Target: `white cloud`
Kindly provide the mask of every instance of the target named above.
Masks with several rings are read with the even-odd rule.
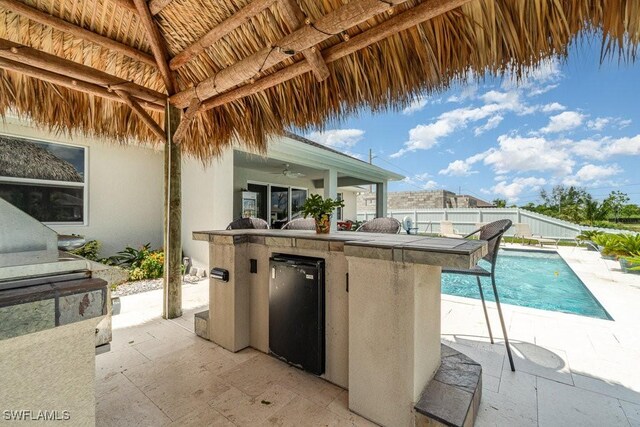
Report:
[[[329,147],[338,149],[343,148],[353,148],[357,143],[363,139],[365,131],[360,129],[335,129],[321,132],[313,131],[307,137],[312,140]]]
[[[403,183],[404,182],[415,187],[418,187],[422,189],[429,190],[434,189],[438,187],[438,183],[434,180],[430,180],[430,173],[423,173],[421,174],[416,174],[412,177],[408,176],[403,179]]]
[[[549,124],[545,127],[539,130],[544,133],[555,133],[562,132],[574,129],[582,124],[583,121],[586,116],[580,113],[573,111],[566,111],[556,115],[550,117]]]
[[[548,182],[544,178],[528,177],[516,177],[510,184],[506,180],[498,182],[498,183],[490,189],[496,195],[504,197],[509,202],[516,202],[521,194],[526,190],[528,192],[537,191]]]
[[[609,155],[640,155],[640,134],[633,137],[624,137],[608,141],[605,147],[605,152]]]
[[[533,87],[527,94],[527,96],[532,97],[543,94],[552,90],[559,86],[559,84],[551,84],[547,85],[538,87]]]
[[[583,158],[592,159],[603,160],[616,155],[640,155],[640,134],[632,137],[611,138],[607,137],[599,139],[585,139],[576,141],[570,140],[564,140],[559,143],[568,148],[573,153]]]
[[[548,113],[558,111],[562,111],[566,109],[567,108],[563,105],[557,102],[553,102],[542,106],[541,111],[545,113]]]
[[[487,131],[496,128],[503,120],[503,116],[499,115],[495,115],[495,116],[489,118],[485,124],[476,128],[475,128],[474,132],[475,136],[478,136]]]
[[[427,124],[421,124],[409,130],[409,140],[405,142],[402,149],[391,155],[393,159],[412,151],[429,149],[438,144],[439,140],[450,135],[460,129],[465,127],[470,123],[486,119],[497,126],[495,116],[501,116],[503,112],[515,112],[519,114],[530,114],[536,109],[521,102],[520,96],[517,91],[503,92],[492,90],[479,97],[486,103],[479,107],[469,107],[459,108],[442,113],[434,122]]]
[[[463,160],[456,160],[453,162],[449,163],[448,167],[437,172],[442,175],[459,176],[467,176],[477,172],[471,170],[472,164],[467,163]]]
[[[458,95],[452,95],[447,98],[447,102],[454,103],[461,103],[465,101],[475,99],[477,94],[478,88],[477,84],[472,81],[472,77],[466,78],[466,83],[464,87]]]
[[[610,123],[611,119],[607,117],[597,117],[597,118],[593,120],[589,120],[587,123],[587,127],[590,129],[599,131],[603,129],[606,125]]]
[[[425,96],[421,96],[412,101],[407,107],[402,110],[402,115],[410,115],[414,113],[423,110],[429,102],[429,98]]]
[[[579,169],[575,176],[581,181],[592,181],[610,177],[619,174],[622,170],[616,165],[600,165],[588,164]]]
[[[483,159],[486,155],[486,152],[483,152],[470,157],[464,160],[456,160],[450,163],[446,168],[439,171],[438,173],[442,175],[457,176],[468,176],[478,172],[472,170],[472,165]]]
[[[569,152],[562,146],[551,142],[541,137],[527,137],[503,135],[498,138],[499,147],[489,149],[484,158],[484,163],[493,167],[494,171],[499,174],[510,172],[543,171],[547,171],[556,175],[563,176],[571,173],[575,161],[571,157]]]

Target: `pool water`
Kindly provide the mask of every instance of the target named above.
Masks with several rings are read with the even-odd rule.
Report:
[[[612,320],[606,311],[561,257],[556,253],[509,250],[500,250],[496,265],[496,283],[501,303],[580,315],[602,319]],[[442,293],[452,295],[480,299],[476,277],[444,273],[442,277]],[[485,300],[495,301],[490,277],[481,278]],[[479,265],[486,269],[490,268],[489,263],[481,261]]]

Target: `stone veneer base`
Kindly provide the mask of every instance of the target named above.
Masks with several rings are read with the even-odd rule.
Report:
[[[434,377],[426,386],[420,399],[415,406],[416,427],[432,426],[460,426],[469,427],[474,425],[481,399],[482,383],[482,370],[481,365],[463,354],[445,345],[441,345],[441,365]]]

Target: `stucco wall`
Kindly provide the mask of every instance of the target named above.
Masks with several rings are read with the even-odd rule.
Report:
[[[343,195],[343,199],[345,203],[345,207],[343,209],[343,220],[348,220],[355,221],[357,218],[357,193],[354,191],[338,188],[338,192],[341,192]]]
[[[207,267],[209,263],[208,243],[192,240],[192,232],[205,230],[224,229],[233,218],[233,150],[228,150],[218,159],[214,159],[208,166],[193,158],[184,158],[182,165],[182,199],[183,203],[182,218],[182,244],[184,255],[190,257],[194,265],[198,267]]]
[[[7,119],[7,123],[0,123],[0,133],[52,142],[59,142],[88,147],[87,181],[88,187],[87,197],[88,211],[85,225],[50,225],[56,232],[67,234],[73,233],[83,235],[89,240],[96,239],[102,243],[101,255],[110,255],[128,246],[134,247],[150,242],[154,248],[162,245],[162,227],[163,157],[161,152],[153,149],[131,146],[123,146],[80,136],[71,137],[64,135],[57,135],[20,123],[14,119]]]

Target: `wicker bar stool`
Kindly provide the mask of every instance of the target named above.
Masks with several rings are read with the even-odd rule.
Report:
[[[226,230],[243,229],[268,229],[270,228],[268,224],[265,220],[258,218],[240,218],[233,221],[227,226]]]
[[[398,234],[402,228],[402,224],[397,219],[389,217],[382,217],[380,218],[375,218],[366,222],[359,227],[356,231],[359,232],[381,233],[394,234]]]
[[[290,221],[283,226],[282,229],[297,230],[316,230],[315,218],[298,218]]]

